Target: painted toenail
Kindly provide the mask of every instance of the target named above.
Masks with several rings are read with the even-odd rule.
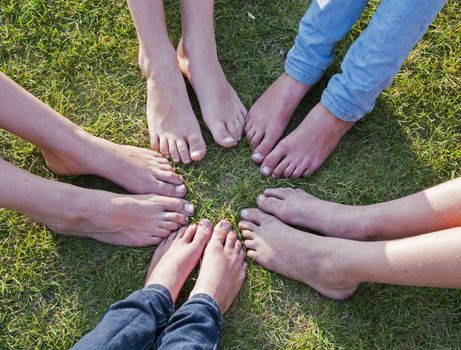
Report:
[[[231,224],[226,221],[224,221],[220,223],[220,226],[227,231],[228,231],[232,228]]]
[[[257,199],[259,201],[263,201],[267,198],[262,194],[258,196]]]
[[[186,212],[190,213],[190,214],[194,213],[194,206],[191,204],[186,204],[184,207]]]
[[[229,143],[235,142],[235,139],[231,137],[226,137],[224,140],[224,142]]]
[[[180,185],[176,187],[176,193],[181,194],[179,193],[184,193],[186,189],[185,185]]]
[[[248,215],[248,211],[247,209],[243,209],[241,212],[241,217],[245,219],[246,219]]]
[[[209,221],[205,219],[201,220],[199,224],[205,228],[210,228],[211,226],[211,225],[210,221]]]
[[[255,161],[262,161],[263,159],[263,158],[262,154],[261,154],[257,152],[252,154],[252,159]]]
[[[261,170],[262,174],[268,176],[270,174],[270,170],[267,166],[263,166]]]

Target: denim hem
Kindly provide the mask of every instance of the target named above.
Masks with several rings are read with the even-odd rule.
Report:
[[[327,108],[329,112],[333,114],[337,118],[347,122],[356,122],[363,118],[365,114],[359,115],[355,115],[349,112],[345,112],[342,108],[338,107],[338,103],[336,103],[328,91],[329,90],[325,90],[322,95],[321,99],[321,103]]]
[[[293,62],[292,63],[290,59],[289,56],[285,62],[284,68],[286,73],[287,74],[292,78],[305,85],[313,85],[318,82],[321,78],[321,76],[317,77],[316,77],[311,74],[310,74],[296,66]]]
[[[221,328],[223,324],[224,320],[223,321],[223,316],[218,305],[214,299],[209,295],[204,293],[200,293],[193,295],[186,303],[186,304],[190,302],[192,300],[199,300],[204,303],[208,305],[212,308],[214,312],[217,317],[219,328]]]
[[[175,309],[175,306],[172,299],[170,291],[165,287],[163,285],[157,284],[150,284],[143,288],[143,290],[152,290],[157,292],[164,296],[166,300],[168,305],[167,305],[170,312],[170,315],[174,313]]]

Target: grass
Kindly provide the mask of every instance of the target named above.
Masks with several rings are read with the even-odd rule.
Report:
[[[450,0],[407,61],[390,88],[381,95],[374,111],[355,126],[321,170],[314,177],[298,180],[269,180],[262,178],[249,160],[250,151],[246,142],[231,150],[224,150],[214,145],[208,131],[205,135],[209,147],[207,158],[199,164],[177,167],[186,179],[190,190],[188,197],[198,206],[197,218],[205,217],[214,221],[228,217],[235,225],[240,208],[254,206],[256,195],[269,186],[297,186],[325,199],[352,204],[365,204],[397,198],[461,175],[461,93],[461,4],[456,0]],[[0,0],[0,69],[51,106],[92,133],[116,142],[148,147],[146,120],[144,116],[145,88],[137,64],[137,40],[125,1],[65,0]],[[334,302],[320,296],[308,287],[250,264],[248,280],[226,319],[223,341],[223,349],[461,349],[461,293],[456,290],[417,288],[364,284],[348,302]],[[95,325],[107,306],[140,287],[152,249],[129,249],[109,246],[92,241],[57,236],[41,225],[11,211],[3,210],[0,214],[0,349],[67,349]],[[250,106],[272,81],[282,72],[284,58],[296,33],[298,22],[307,6],[307,1],[218,0],[216,4],[217,39],[222,62],[227,75],[246,105]],[[115,185],[95,177],[57,178],[47,169],[38,149],[10,134],[0,131],[0,157],[41,176],[86,187],[120,191]],[[339,62],[354,39],[367,24],[378,2],[371,1],[360,20],[338,48],[336,63],[298,109],[288,130],[293,129],[316,102],[331,75],[339,70]],[[180,33],[178,1],[166,1],[166,8],[172,40],[177,43]],[[193,277],[184,289],[191,290]],[[196,98],[192,97],[194,107],[198,114]]]

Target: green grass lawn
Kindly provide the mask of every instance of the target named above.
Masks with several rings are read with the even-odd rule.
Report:
[[[186,179],[189,189],[188,197],[199,208],[195,219],[207,218],[215,222],[224,217],[237,224],[239,210],[254,205],[256,196],[265,188],[276,186],[297,186],[325,199],[351,204],[366,204],[397,198],[461,175],[461,4],[456,0],[449,0],[446,6],[407,61],[392,85],[379,99],[375,110],[353,128],[320,171],[312,177],[298,180],[269,180],[262,177],[249,159],[250,151],[246,141],[232,150],[224,150],[213,144],[210,134],[206,131],[208,154],[205,160],[191,166],[179,166],[178,170]],[[125,1],[91,0],[0,0],[0,69],[9,76],[64,115],[94,134],[116,142],[145,147],[149,145],[144,109],[146,92],[137,63],[137,39]],[[223,349],[452,349],[461,347],[461,291],[363,284],[349,301],[331,302],[308,287],[250,264],[248,278],[240,295],[227,315],[223,338]],[[92,328],[109,305],[141,287],[152,248],[132,249],[114,247],[92,241],[57,236],[41,225],[11,211],[0,209],[0,349],[67,349]],[[296,33],[298,23],[307,6],[308,1],[218,0],[216,4],[217,40],[224,71],[248,108],[283,70],[283,61]],[[0,132],[0,157],[40,176],[92,188],[122,191],[108,181],[94,177],[58,178],[49,171],[37,148],[5,132]],[[338,71],[340,60],[353,40],[367,24],[379,1],[371,1],[360,21],[338,47],[336,63],[298,109],[289,129],[293,129],[316,103],[330,76]],[[172,41],[178,42],[180,34],[180,20],[177,1],[166,1],[166,8]],[[191,94],[195,110],[199,113],[196,97]],[[184,290],[189,291],[193,283],[192,277]]]

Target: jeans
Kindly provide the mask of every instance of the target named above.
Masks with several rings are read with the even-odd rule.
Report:
[[[131,350],[152,349],[154,345],[160,350],[190,349],[194,350],[205,349],[218,349],[223,322],[223,318],[216,302],[208,294],[196,294],[175,312],[174,305],[168,290],[161,285],[153,284],[133,293],[124,300],[111,305],[95,329],[84,336],[72,349],[77,350]]]
[[[332,77],[322,95],[321,101],[332,114],[345,121],[354,122],[360,119],[374,108],[375,102],[380,93],[390,84],[408,55],[427,30],[430,24],[447,0],[382,0],[367,27],[353,43],[343,60],[340,73]],[[306,85],[313,85],[320,79],[326,70],[333,63],[335,44],[344,37],[360,16],[368,0],[313,0],[301,21],[294,46],[289,52],[285,65],[285,71],[289,76]]]

